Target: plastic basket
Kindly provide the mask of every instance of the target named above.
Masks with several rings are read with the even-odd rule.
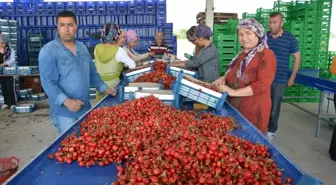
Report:
[[[178,77],[180,71],[183,71],[185,75],[198,79],[199,77],[198,72],[188,70],[172,66],[170,64],[167,66],[166,73],[167,73],[173,76]]]
[[[13,75],[17,73],[16,67],[4,67],[3,72],[4,75]]]
[[[2,184],[14,174],[17,172],[19,165],[19,159],[17,157],[11,156],[12,157],[4,158],[0,158],[0,171],[1,169],[0,178],[0,184]]]
[[[136,99],[149,96],[154,96],[158,98],[160,100],[165,104],[170,105],[174,107],[178,107],[180,106],[176,105],[176,96],[172,91],[166,90],[140,90],[131,93],[131,99]]]
[[[31,97],[32,100],[37,101],[43,100],[46,99],[46,94],[44,93],[40,93],[38,94],[33,94]]]
[[[153,67],[151,65],[150,67],[146,67],[138,70],[127,73],[123,73],[124,80],[125,78],[127,81],[128,82],[132,82],[138,78],[140,76],[146,73],[148,73],[152,71],[153,71]]]
[[[217,111],[221,110],[222,109],[225,102],[226,101],[227,93],[222,93],[216,92],[212,90],[199,85],[189,80],[183,79],[184,75],[182,71],[180,71],[179,75],[173,87],[173,89],[174,93],[193,100],[206,105],[213,108]],[[179,99],[177,99],[177,102],[179,102]]]
[[[12,111],[15,113],[30,113],[35,111],[36,109],[36,108],[35,104],[20,104],[22,105],[14,106],[13,105]]]
[[[132,83],[128,84],[126,80],[122,81],[120,86],[119,89],[119,99],[120,103],[121,103],[127,100],[131,99],[131,94],[137,91],[142,90],[158,90],[162,89],[162,85],[161,84],[153,83]]]

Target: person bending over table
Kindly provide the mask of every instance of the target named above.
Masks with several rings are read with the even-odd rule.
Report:
[[[115,24],[108,23],[104,25],[102,34],[102,38],[103,44],[98,44],[95,49],[94,53],[95,57],[95,63],[97,70],[101,77],[107,85],[111,88],[116,86],[120,81],[120,77],[123,70],[124,65],[125,65],[132,69],[136,67],[135,63],[127,54],[124,49],[121,48],[120,43],[120,39],[126,40],[122,38],[121,31],[119,25]],[[96,100],[98,101],[102,99],[105,95],[100,95],[97,91],[96,96]]]
[[[209,38],[213,35],[212,34],[211,28],[204,24],[202,24],[197,26],[195,31],[196,31],[193,39],[195,44],[201,47],[202,47],[197,55],[195,56],[191,59],[187,61],[176,61],[172,62],[173,66],[191,69],[197,69],[197,70],[199,74],[200,80],[207,82],[213,82],[220,77],[219,70],[219,63],[218,52],[216,47]]]
[[[61,134],[70,128],[74,124],[76,120],[82,116],[91,108],[89,90],[91,85],[102,93],[104,92],[111,95],[115,95],[116,91],[106,85],[97,72],[95,65],[86,46],[82,43],[75,40],[75,35],[78,29],[76,16],[74,13],[67,11],[63,11],[58,14],[56,18],[57,24],[57,33],[56,38],[45,45],[44,45],[39,54],[39,66],[41,82],[44,90],[49,98],[51,122],[55,125],[59,134]]]
[[[193,54],[194,58],[200,51],[201,47],[195,43],[196,37],[196,26],[192,26],[186,33],[186,37],[188,41],[195,45],[195,48]]]
[[[15,51],[9,44],[9,36],[6,35],[0,32],[0,67],[14,67],[15,65]],[[0,84],[2,88],[2,92],[4,99],[4,103],[1,108],[1,109],[5,109],[14,105],[16,105],[16,98],[14,88],[14,82],[13,77],[0,77]]]
[[[214,82],[215,85],[219,88],[220,92],[227,92],[229,96],[229,102],[248,120],[260,130],[263,134],[267,135],[267,129],[271,108],[271,85],[276,72],[276,59],[274,54],[268,47],[267,42],[267,38],[264,31],[264,27],[260,23],[254,19],[245,19],[239,22],[238,33],[240,43],[244,50],[236,56],[229,65],[228,69],[225,75]]]
[[[149,57],[154,55],[156,53],[152,52],[149,52],[144,54],[140,54],[135,51],[134,49],[140,40],[135,31],[133,30],[128,30],[126,33],[126,46],[123,47],[123,48],[126,52],[137,64],[141,64],[141,63],[146,61]]]

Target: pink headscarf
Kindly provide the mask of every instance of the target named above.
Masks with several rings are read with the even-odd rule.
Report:
[[[129,43],[133,41],[137,41],[140,40],[135,31],[133,30],[128,30],[125,35],[126,37],[126,42]]]

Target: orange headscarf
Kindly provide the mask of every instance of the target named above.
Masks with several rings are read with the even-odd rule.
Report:
[[[334,75],[336,76],[336,55],[333,59],[330,69],[330,72]]]

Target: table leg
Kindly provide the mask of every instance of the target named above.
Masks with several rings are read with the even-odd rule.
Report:
[[[316,133],[315,137],[318,137],[319,135],[321,120],[320,121],[321,117],[322,107],[323,103],[324,93],[322,90],[320,93],[320,98],[318,111],[317,118]]]

